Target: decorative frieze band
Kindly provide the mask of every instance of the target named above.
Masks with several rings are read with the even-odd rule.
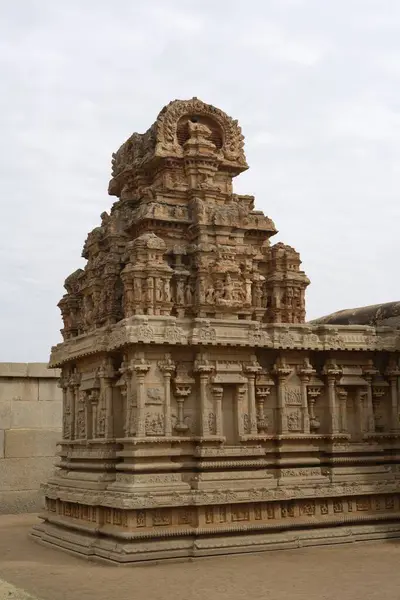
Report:
[[[350,351],[361,350],[375,351],[380,350],[393,351],[400,350],[400,333],[390,328],[375,328],[367,326],[292,325],[262,324],[251,321],[238,321],[211,319],[173,319],[169,317],[142,317],[136,316],[122,321],[114,326],[97,330],[85,335],[70,339],[52,348],[50,367],[56,367],[74,359],[87,355],[111,351],[129,344],[150,344],[218,346],[234,345],[240,347],[260,347],[278,349],[342,350]]]

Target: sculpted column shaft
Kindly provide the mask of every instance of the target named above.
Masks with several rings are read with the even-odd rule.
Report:
[[[256,404],[255,393],[255,374],[248,374],[248,397],[249,407],[250,429],[250,434],[255,435],[258,433],[257,428]]]
[[[175,370],[175,363],[171,359],[170,355],[166,353],[164,360],[159,362],[159,368],[163,374],[164,380],[164,432],[165,436],[170,437],[172,434],[171,404],[171,377]]]
[[[208,403],[207,392],[208,378],[208,374],[204,373],[200,373],[200,399],[201,421],[201,435],[204,437],[209,435],[208,410],[207,411]]]
[[[330,426],[330,430],[332,434],[338,433],[338,421],[335,384],[335,377],[328,377],[328,402],[329,408]]]
[[[236,391],[236,416],[237,428],[239,439],[244,435],[243,409],[242,405],[243,401],[246,391],[246,387],[238,385]]]
[[[247,375],[248,385],[247,383],[248,396],[249,410],[250,432],[251,435],[257,435],[258,431],[257,426],[257,414],[256,403],[255,384],[255,380],[256,374],[263,370],[257,360],[257,356],[253,355],[250,362],[244,366],[244,370]]]
[[[375,424],[373,407],[373,403],[372,388],[371,383],[369,383],[367,391],[367,431],[371,433],[375,433]]]
[[[301,380],[301,396],[302,404],[303,426],[303,431],[306,435],[310,433],[310,419],[308,405],[307,386],[308,380],[303,377]]]
[[[101,388],[101,392],[104,396],[104,400],[100,409],[100,413],[98,417],[99,430],[101,431],[102,436],[108,439],[114,437],[113,396],[113,380],[115,376],[115,372],[111,361],[104,361],[99,371],[99,376],[102,383]]]
[[[373,397],[372,382],[373,378],[379,371],[374,367],[372,359],[370,360],[366,368],[363,369],[363,373],[364,377],[367,383],[367,389],[366,391],[367,395],[366,402],[366,431],[371,433],[375,432],[375,424],[373,402]]]
[[[288,433],[288,427],[285,403],[285,383],[286,379],[292,372],[292,368],[286,364],[285,358],[279,358],[277,362],[274,366],[274,372],[277,376],[278,382],[277,390],[278,412],[278,421],[279,433],[284,434]]]
[[[287,417],[285,409],[285,376],[278,376],[278,398],[279,432],[283,434],[288,433],[288,428]]]
[[[67,418],[69,416],[67,412],[68,410],[68,397],[67,395],[68,385],[67,381],[65,377],[61,376],[60,380],[58,382],[58,386],[62,391],[62,405],[63,415],[62,438],[65,439],[70,438],[70,432],[68,431]]]
[[[133,416],[132,393],[132,369],[130,365],[128,365],[126,356],[124,359],[119,370],[121,377],[117,385],[119,387],[123,401],[123,404],[125,412],[124,435],[129,438],[134,434],[133,430]]]
[[[386,370],[386,374],[388,378],[390,383],[391,395],[391,431],[398,431],[400,428],[399,417],[398,394],[398,378],[400,375],[400,370],[393,360],[388,366]]]
[[[310,412],[308,404],[308,392],[307,385],[310,383],[311,377],[315,373],[315,369],[313,369],[308,359],[305,359],[302,366],[298,371],[301,383],[301,396],[303,424],[303,432],[309,435],[310,431]]]
[[[205,437],[210,435],[208,408],[208,383],[211,372],[212,373],[213,369],[206,356],[200,355],[196,360],[194,370],[195,372],[199,373],[200,393],[201,430],[201,435]]]
[[[164,373],[165,402],[164,407],[164,430],[165,436],[172,436],[171,411],[170,388],[170,384],[171,374],[169,373]]]
[[[215,432],[217,436],[223,436],[222,419],[222,410],[223,386],[214,386],[213,389],[214,402],[215,418],[215,426],[216,430]]]
[[[361,438],[363,436],[365,429],[365,400],[367,397],[367,389],[359,388],[356,393],[356,406],[357,420],[359,428],[358,432]]]
[[[97,421],[98,415],[98,394],[95,392],[88,395],[89,397],[87,402],[88,406],[90,402],[90,409],[88,409],[89,415],[91,415],[91,419],[90,426],[88,424],[88,430],[87,434],[88,438],[92,438],[93,439],[99,437],[98,425]]]
[[[338,413],[338,431],[346,433],[348,429],[347,424],[347,403],[348,393],[346,389],[342,387],[338,386],[336,389],[336,396],[338,400],[338,405],[337,409]]]
[[[332,361],[328,361],[324,368],[323,373],[327,376],[328,392],[328,403],[329,411],[330,425],[329,429],[331,434],[336,434],[339,432],[338,417],[338,410],[336,392],[336,383],[342,374],[342,370],[337,366],[335,362],[331,360]]]
[[[114,435],[114,428],[113,405],[113,394],[112,379],[106,377],[105,382],[105,388],[106,410],[106,437],[111,439]]]
[[[146,417],[145,413],[146,405],[145,377],[150,368],[150,365],[146,363],[143,357],[133,362],[132,368],[136,375],[137,383],[137,424],[136,435],[139,437],[145,437],[146,433],[146,423],[145,421]]]
[[[78,408],[77,405],[79,401],[79,397],[80,375],[76,370],[71,375],[68,382],[68,392],[70,416],[69,420],[71,433],[71,439],[76,439],[79,437],[78,433],[77,422],[76,424]]]

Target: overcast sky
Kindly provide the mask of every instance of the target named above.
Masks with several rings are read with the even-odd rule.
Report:
[[[172,99],[198,97],[238,119],[246,139],[246,153],[251,169],[236,180],[236,191],[256,195],[256,206],[273,219],[279,231],[274,241],[284,241],[300,251],[304,269],[312,281],[307,294],[308,320],[343,308],[399,300],[400,86],[400,0],[113,0],[16,0],[0,3],[0,104],[1,150],[0,173],[2,208],[0,229],[0,361],[47,361],[51,345],[60,342],[61,320],[57,303],[63,293],[64,277],[85,264],[80,255],[87,232],[100,223],[99,214],[110,207],[114,199],[107,195],[111,155],[133,131],[143,132],[151,125],[161,108]]]

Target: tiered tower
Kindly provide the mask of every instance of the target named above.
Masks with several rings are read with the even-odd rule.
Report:
[[[352,535],[356,540],[379,532],[397,534],[400,496],[397,492],[400,425],[398,416],[399,334],[393,330],[359,326],[336,327],[305,324],[305,290],[310,282],[302,270],[298,252],[282,243],[271,245],[270,238],[277,233],[273,221],[254,208],[254,197],[233,194],[232,179],[247,169],[240,126],[222,111],[195,99],[172,102],[162,110],[153,126],[144,134],[133,134],[114,155],[109,194],[118,197],[110,212],[101,214],[102,224],[89,234],[82,253],[88,264],[65,279],[66,293],[60,302],[64,342],[52,349],[51,366],[62,368],[63,426],[59,469],[45,486],[46,506],[42,524],[32,532],[39,540],[86,555],[123,563],[298,545],[300,538],[310,543]]]

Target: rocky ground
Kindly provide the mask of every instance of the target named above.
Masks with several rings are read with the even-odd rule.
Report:
[[[121,568],[94,564],[39,545],[28,538],[28,531],[37,518],[33,515],[0,516],[0,600],[113,600],[130,600],[134,598],[142,600],[258,600],[397,600],[400,596],[400,541],[392,541],[292,550],[251,555],[214,558],[190,562]]]

